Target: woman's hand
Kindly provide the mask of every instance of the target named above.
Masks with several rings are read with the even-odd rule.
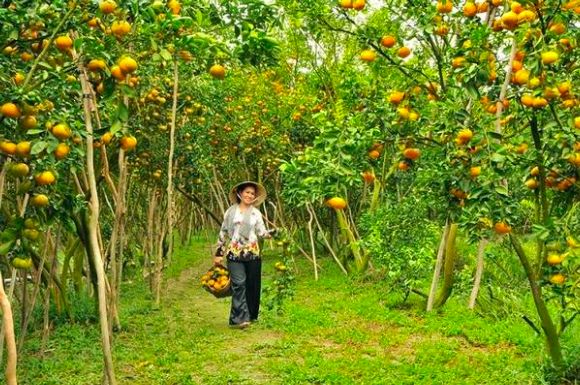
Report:
[[[214,265],[221,265],[223,261],[223,257],[217,256],[215,256],[213,261]]]

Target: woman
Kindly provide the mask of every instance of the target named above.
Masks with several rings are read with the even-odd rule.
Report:
[[[227,259],[233,293],[229,321],[231,327],[245,328],[258,318],[260,302],[261,280],[261,263],[258,237],[271,238],[270,233],[266,230],[261,213],[257,208],[266,198],[266,192],[263,186],[255,182],[247,181],[235,186],[229,194],[229,198],[232,205],[225,213],[219,236],[217,248],[213,263],[221,265],[224,255]]]

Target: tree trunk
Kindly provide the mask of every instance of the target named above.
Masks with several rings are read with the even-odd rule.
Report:
[[[8,299],[4,290],[3,278],[0,271],[0,308],[2,309],[3,319],[4,333],[6,344],[7,356],[5,376],[6,377],[7,385],[16,385],[17,383],[16,371],[17,367],[17,352],[14,332],[14,328],[12,310],[10,302]],[[14,286],[14,281],[12,283]]]
[[[519,241],[515,235],[510,234],[509,238],[519,258],[528,279],[536,308],[541,321],[541,326],[545,335],[549,353],[555,368],[560,374],[564,369],[564,362],[559,339],[557,331],[553,321],[542,297],[541,288],[538,284],[536,276],[524,251]]]
[[[444,253],[449,231],[449,221],[447,220],[443,230],[443,232],[437,254],[436,264],[433,275],[429,296],[427,302],[427,306],[426,311],[430,311],[433,309],[439,278],[442,265],[443,265]]]
[[[484,262],[485,248],[488,242],[488,239],[481,239],[479,244],[477,258],[477,266],[476,271],[473,288],[471,294],[468,307],[470,309],[474,309],[479,290],[484,269]]]
[[[436,307],[443,306],[451,294],[453,287],[456,256],[456,239],[458,226],[457,222],[450,225],[448,237],[446,242],[444,264],[444,284],[436,303]]]
[[[174,235],[173,237],[174,217],[173,192],[173,163],[175,144],[175,137],[176,123],[179,82],[178,59],[174,56],[174,68],[173,91],[173,99],[170,129],[169,152],[168,158],[167,181],[167,230],[168,242],[167,263],[170,264],[173,252]]]
[[[83,97],[84,116],[87,133],[86,160],[86,166],[90,196],[89,207],[90,211],[89,216],[88,229],[89,243],[91,247],[95,270],[97,277],[98,301],[100,320],[105,375],[109,385],[116,385],[116,381],[113,364],[109,331],[109,321],[108,317],[105,275],[103,259],[99,245],[99,201],[94,164],[93,139],[93,130],[91,113],[93,108],[91,103],[91,99],[86,96],[93,95],[93,91],[87,77],[86,70],[78,57],[75,57],[79,64],[80,76]]]

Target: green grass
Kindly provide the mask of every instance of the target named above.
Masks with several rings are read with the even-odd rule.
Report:
[[[540,384],[541,368],[545,358],[543,339],[536,336],[526,324],[515,316],[500,321],[467,311],[464,298],[454,296],[443,309],[426,314],[422,297],[411,296],[404,304],[380,281],[350,279],[343,276],[330,260],[323,260],[320,281],[314,281],[310,266],[301,260],[296,267],[295,299],[286,303],[283,314],[263,310],[259,323],[244,331],[228,329],[229,299],[216,300],[198,286],[198,278],[211,262],[206,241],[198,237],[190,247],[177,249],[172,267],[165,273],[168,278],[162,306],[155,311],[146,285],[138,279],[124,283],[121,308],[123,329],[115,334],[114,344],[115,366],[118,383],[135,385],[176,384],[222,385],[227,384],[341,384],[494,384]],[[44,356],[40,351],[39,332],[32,333],[21,356],[18,371],[20,384],[93,385],[101,382],[102,363],[98,325],[61,325],[52,331]],[[265,257],[264,286],[274,277],[275,252]],[[563,340],[567,346],[577,346],[580,341],[577,328],[569,331]]]

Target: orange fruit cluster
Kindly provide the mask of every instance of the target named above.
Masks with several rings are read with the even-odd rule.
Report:
[[[201,285],[207,290],[211,292],[216,292],[220,291],[226,287],[230,283],[230,279],[228,270],[221,266],[214,266],[204,274],[201,278]]]

